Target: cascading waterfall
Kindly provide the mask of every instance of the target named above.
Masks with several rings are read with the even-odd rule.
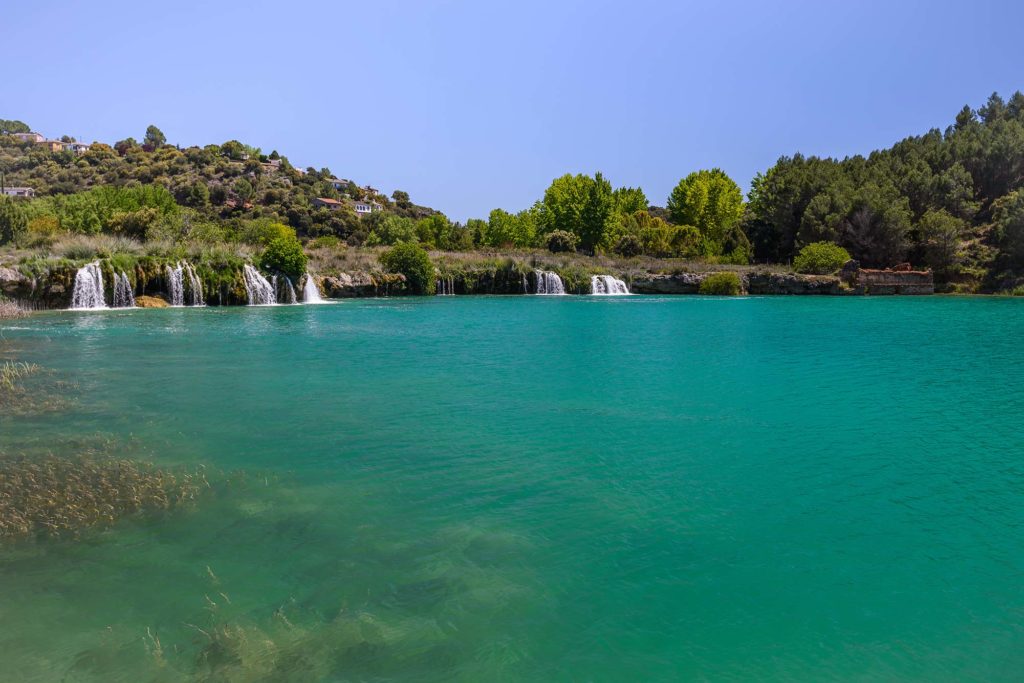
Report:
[[[71,309],[103,309],[107,308],[105,303],[103,279],[99,261],[95,261],[84,266],[77,271],[73,290]]]
[[[522,293],[527,295],[528,291],[528,283],[525,272],[522,275]]]
[[[536,294],[541,295],[566,295],[563,283],[559,275],[555,272],[535,270],[537,284],[536,289]]]
[[[618,279],[608,275],[594,275],[591,279],[591,294],[596,295],[614,296],[617,295],[629,295],[628,288],[624,281]]]
[[[307,304],[312,304],[325,303],[321,296],[315,280],[311,274],[307,273],[305,283],[303,289],[303,302]]]
[[[287,304],[297,304],[297,299],[296,294],[290,278],[286,276],[282,276],[280,282],[277,276],[274,275],[273,282],[275,293],[281,293],[277,297],[277,301]]]
[[[179,307],[184,305],[183,270],[180,263],[173,267],[169,265],[165,266],[167,292],[171,306]]]
[[[190,306],[204,306],[203,290],[201,281],[192,265],[188,263],[184,263],[184,273],[187,286],[186,293],[188,300]]]
[[[191,264],[178,262],[174,267],[169,265],[165,267],[168,298],[172,306],[179,307],[187,305],[194,306],[204,306],[201,281]]]
[[[248,305],[272,305],[276,304],[275,288],[250,264],[245,264],[243,268],[243,278],[247,296],[247,301]]]
[[[450,277],[446,278],[442,277],[437,280],[437,286],[436,295],[441,296],[455,296],[454,287],[454,277]]]
[[[120,273],[114,273],[114,280],[113,307],[118,308],[135,307],[136,304],[130,281],[124,271]]]

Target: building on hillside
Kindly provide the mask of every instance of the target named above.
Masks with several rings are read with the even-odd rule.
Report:
[[[2,194],[6,196],[33,198],[35,193],[34,188],[28,187],[3,187]]]
[[[58,140],[45,140],[40,143],[47,148],[52,152],[60,152],[64,150],[64,143]]]
[[[379,203],[374,201],[368,201],[358,200],[352,203],[356,213],[362,215],[371,213],[382,210],[383,206]]]
[[[337,190],[343,190],[352,182],[347,179],[336,178],[332,178],[327,181]]]
[[[27,133],[15,133],[11,135],[23,142],[27,142],[40,143],[45,141],[45,136],[37,132],[29,132]]]
[[[80,155],[86,153],[89,149],[91,144],[74,141],[67,143],[63,143],[63,150]]]
[[[366,194],[371,197],[380,194],[378,190],[370,185],[366,185],[363,189]]]
[[[344,202],[330,198],[318,197],[312,200],[313,207],[320,207],[327,208],[331,210],[337,210],[344,206]]]

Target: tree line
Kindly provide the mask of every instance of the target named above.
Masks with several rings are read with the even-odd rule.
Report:
[[[247,230],[246,222],[279,222],[292,227],[300,238],[331,237],[352,245],[390,245],[409,242],[440,250],[531,248],[735,263],[790,263],[807,244],[837,244],[865,266],[884,267],[907,261],[934,270],[938,280],[971,288],[1000,288],[1024,273],[1024,95],[1017,91],[1007,101],[995,93],[977,110],[965,106],[948,128],[906,138],[887,149],[842,159],[786,155],[754,178],[746,199],[737,183],[719,168],[694,171],[680,180],[661,206],[653,205],[640,187],[616,187],[602,174],[568,174],[555,179],[533,205],[515,212],[495,208],[489,216],[460,223],[431,208],[415,205],[404,190],[387,196],[349,182],[340,184],[329,169],[299,171],[275,151],[268,155],[237,141],[182,149],[169,144],[160,129],[150,125],[140,143],[128,137],[112,146],[96,143],[82,156],[48,150],[3,134],[30,130],[23,122],[0,120],[0,169],[9,184],[30,184],[40,196],[27,211],[39,228],[86,232],[123,232],[144,240],[153,233],[180,238],[228,239]],[[109,210],[100,188],[161,187],[168,194],[133,208]],[[375,200],[383,210],[361,218],[348,206],[332,210],[314,205],[314,198]]]

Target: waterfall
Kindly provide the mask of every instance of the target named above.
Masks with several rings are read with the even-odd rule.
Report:
[[[179,262],[174,268],[169,265],[165,266],[167,293],[171,306],[179,307],[184,305],[183,267]]]
[[[536,270],[535,272],[537,283],[536,290],[536,294],[541,295],[562,295],[566,294],[563,283],[559,275],[553,272]]]
[[[522,293],[527,295],[528,291],[528,284],[527,280],[526,275],[524,272],[522,275]]]
[[[71,309],[107,309],[104,298],[104,289],[102,273],[98,260],[84,266],[77,271],[74,284]]]
[[[113,307],[117,308],[134,307],[136,304],[130,281],[123,270],[120,274],[114,273],[114,284]]]
[[[594,295],[605,295],[609,296],[618,295],[628,295],[629,293],[627,286],[623,281],[607,275],[594,275],[591,279],[591,293]]]
[[[454,277],[450,277],[446,278],[442,277],[437,280],[437,284],[436,295],[441,296],[451,296],[455,295],[454,288]]]
[[[243,278],[247,296],[248,305],[272,305],[276,304],[275,288],[250,264],[245,264],[243,268]]]
[[[290,279],[286,276],[281,276],[280,281],[277,275],[274,275],[272,281],[277,301],[287,304],[297,304],[297,299],[295,291]]]
[[[168,298],[172,306],[178,307],[185,306],[187,297],[187,305],[194,306],[204,306],[201,281],[191,264],[178,262],[174,267],[169,265],[165,267]]]
[[[324,301],[321,296],[315,280],[311,274],[307,273],[306,276],[306,280],[303,289],[303,301],[307,304],[314,304],[323,303]]]
[[[194,269],[192,265],[186,262],[184,266],[185,285],[187,283],[186,292],[188,296],[188,301],[190,306],[204,306],[203,290],[201,281]]]

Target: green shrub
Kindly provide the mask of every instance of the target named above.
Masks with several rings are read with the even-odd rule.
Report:
[[[546,244],[548,250],[553,253],[566,252],[575,252],[579,243],[579,237],[573,233],[562,230],[556,230],[547,235]]]
[[[794,270],[799,273],[812,274],[830,274],[842,267],[850,258],[850,254],[842,247],[832,242],[823,241],[809,244],[803,247],[793,261]]]
[[[640,255],[643,251],[643,245],[639,237],[631,234],[627,234],[620,237],[616,242],[613,251],[625,257],[632,257]]]
[[[436,282],[434,265],[426,251],[416,243],[400,243],[380,255],[380,262],[388,272],[399,273],[403,275],[411,292],[415,294],[431,295],[436,292]]]
[[[741,282],[739,276],[733,272],[718,272],[707,276],[701,283],[699,289],[699,294],[712,295],[738,295],[741,291]]]
[[[0,244],[4,244],[18,241],[26,234],[28,227],[28,222],[26,214],[22,207],[17,204],[15,200],[8,197],[0,197]]]
[[[294,237],[279,237],[271,240],[261,258],[260,266],[265,270],[279,272],[294,277],[300,276],[306,271],[307,263],[307,258],[298,239]]]

